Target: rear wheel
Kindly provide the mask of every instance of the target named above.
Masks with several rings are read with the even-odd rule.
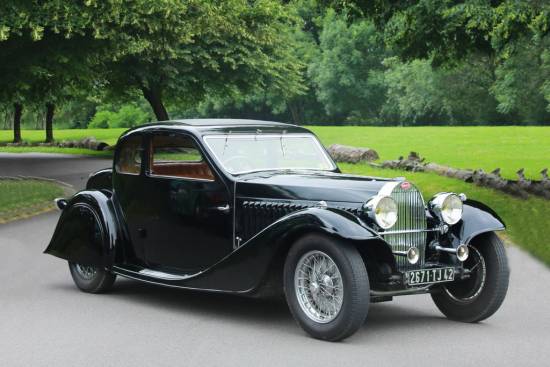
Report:
[[[299,325],[313,337],[324,340],[337,341],[349,336],[358,330],[363,324],[367,316],[369,303],[369,281],[365,265],[359,253],[352,245],[323,236],[315,234],[311,234],[303,237],[294,244],[287,256],[284,271],[284,284],[285,294],[291,313]]]
[[[441,312],[450,319],[465,322],[479,322],[489,317],[499,309],[507,293],[509,278],[509,271],[507,259],[504,247],[499,238],[493,232],[476,237],[469,246],[469,257],[464,263],[464,268],[470,270],[470,278],[454,282],[448,285],[443,286],[441,292],[432,294],[432,298]]]
[[[102,268],[70,262],[69,263],[69,269],[74,282],[79,289],[85,292],[92,293],[102,293],[111,289],[116,277],[116,275],[109,272]]]

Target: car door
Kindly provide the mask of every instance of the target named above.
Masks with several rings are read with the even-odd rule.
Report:
[[[113,198],[121,212],[120,216],[125,224],[125,229],[132,245],[125,248],[125,255],[126,261],[142,265],[145,261],[144,233],[140,230],[147,224],[150,213],[147,203],[142,197],[146,191],[145,185],[143,164],[144,160],[144,136],[140,133],[134,133],[131,135],[123,138],[117,144],[117,148],[114,159],[113,176]]]
[[[141,230],[145,236],[145,257],[149,267],[170,272],[190,272],[202,270],[215,263],[232,251],[233,215],[229,191],[223,181],[217,176],[207,160],[200,146],[193,136],[184,133],[164,132],[156,132],[150,135],[148,150],[142,197],[148,208],[148,221]]]

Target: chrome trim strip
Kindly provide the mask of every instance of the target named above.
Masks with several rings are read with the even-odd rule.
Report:
[[[233,225],[232,232],[232,244],[233,250],[236,250],[240,245],[240,241],[239,244],[236,240],[236,219],[237,221],[236,212],[236,208],[237,188],[237,180],[234,181],[233,190],[233,210],[232,227]]]
[[[144,269],[137,272],[141,275],[143,275],[154,278],[166,280],[175,280],[173,281],[189,279],[195,275],[179,275],[167,273],[150,269]]]
[[[113,266],[112,271],[116,274],[126,278],[133,279],[143,282],[167,287],[172,288],[185,289],[190,290],[210,292],[220,293],[237,294],[244,294],[249,293],[252,289],[241,291],[234,291],[224,290],[205,288],[200,288],[184,286],[179,285],[175,284],[169,284],[162,282],[162,278],[158,281],[150,280],[142,278],[144,275],[134,271],[126,269],[122,267],[117,266]]]
[[[387,231],[381,232],[377,232],[380,236],[386,235],[397,234],[416,233],[433,232],[437,232],[441,230],[438,228],[432,228],[430,229],[419,229],[403,230]]]
[[[393,296],[408,295],[412,294],[425,293],[429,291],[434,285],[435,284],[431,284],[426,286],[415,288],[401,290],[391,291],[383,291],[371,290],[370,292],[371,296]],[[437,284],[439,283],[434,283]]]
[[[209,179],[195,178],[183,176],[160,175],[155,174],[151,172],[146,172],[146,176],[151,178],[168,179],[175,179],[187,181],[202,182],[215,182],[215,179]],[[212,172],[212,170],[209,165],[208,167]],[[181,163],[184,164],[186,163]]]

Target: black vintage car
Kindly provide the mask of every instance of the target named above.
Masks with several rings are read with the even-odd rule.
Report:
[[[504,229],[503,221],[487,206],[453,193],[438,193],[426,203],[418,189],[407,180],[343,175],[313,133],[302,127],[279,123],[244,120],[184,120],[151,124],[129,130],[120,137],[115,151],[113,168],[91,174],[86,188],[68,200],[58,199],[57,203],[62,213],[51,242],[45,252],[67,260],[73,280],[81,290],[94,293],[109,290],[117,275],[169,287],[248,295],[283,294],[296,321],[313,337],[335,341],[351,335],[365,322],[370,302],[391,301],[393,296],[430,293],[437,307],[450,319],[466,322],[477,322],[490,316],[499,308],[507,292],[509,273],[504,247],[494,232]]]

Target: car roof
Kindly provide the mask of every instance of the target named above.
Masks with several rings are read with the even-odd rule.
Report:
[[[220,118],[218,119],[188,119],[172,120],[171,122],[175,124],[180,124],[192,126],[221,126],[258,125],[267,125],[274,126],[272,125],[283,126],[292,126],[294,125],[279,122],[265,121],[261,120],[243,119],[227,119]]]
[[[121,138],[129,136],[136,132],[156,130],[182,130],[189,131],[197,135],[221,134],[226,133],[276,133],[280,132],[291,133],[312,133],[308,130],[299,126],[285,123],[268,121],[243,119],[183,119],[179,120],[161,121],[138,126],[131,129],[122,134]]]

